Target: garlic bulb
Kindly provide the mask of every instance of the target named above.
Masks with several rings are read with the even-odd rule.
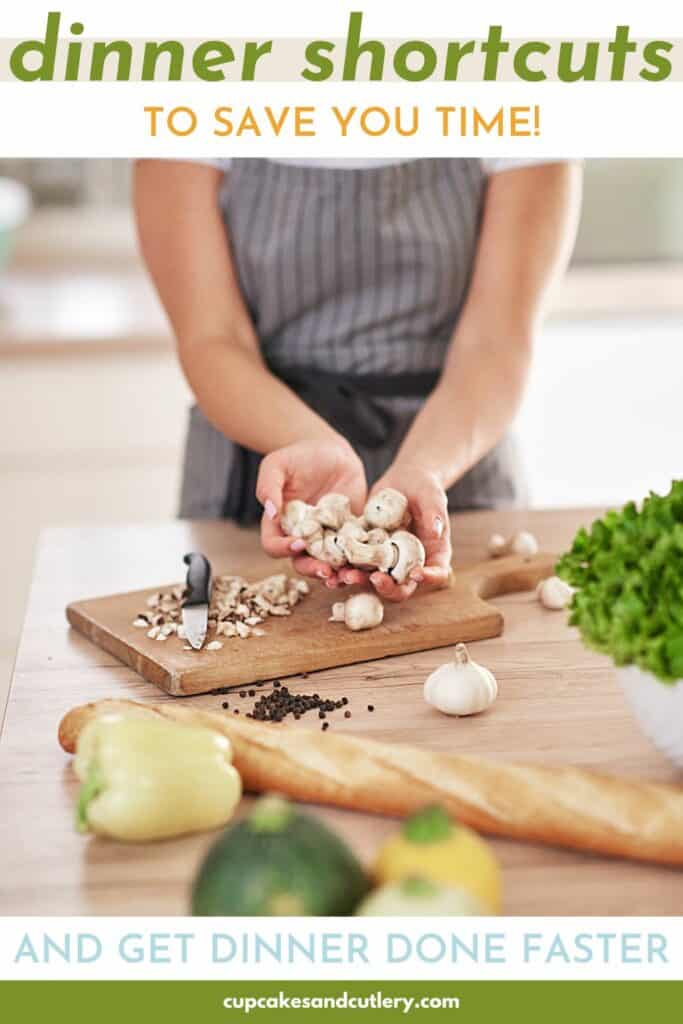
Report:
[[[483,666],[471,660],[464,644],[458,644],[455,649],[454,661],[441,666],[431,673],[424,684],[424,699],[438,710],[448,715],[465,716],[478,713],[489,707],[497,698],[497,684],[494,675]]]
[[[338,622],[344,622],[348,629],[355,631],[374,628],[380,625],[383,621],[384,609],[381,601],[375,594],[367,593],[358,593],[349,598],[344,602],[336,602],[332,607],[332,613],[329,621]]]
[[[540,582],[536,590],[536,595],[539,601],[545,608],[553,610],[561,610],[567,607],[574,593],[574,589],[562,579],[556,576],[552,576]]]

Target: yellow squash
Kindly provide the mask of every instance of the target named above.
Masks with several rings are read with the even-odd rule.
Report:
[[[459,887],[468,891],[479,901],[484,913],[497,914],[501,911],[502,889],[499,865],[488,844],[475,832],[466,826],[452,822],[442,807],[428,807],[406,820],[399,831],[384,844],[378,853],[374,866],[375,879],[381,884],[416,876]]]

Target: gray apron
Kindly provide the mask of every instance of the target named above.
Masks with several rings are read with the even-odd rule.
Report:
[[[252,159],[234,160],[222,190],[221,205],[242,292],[269,368],[350,441],[362,460],[370,486],[388,468],[425,399],[436,385],[465,298],[475,254],[486,179],[477,159],[434,159],[360,169],[307,167]],[[244,525],[254,525],[262,513],[254,492],[261,457],[220,434],[196,406],[191,411],[186,448],[180,515],[189,518],[230,518]],[[514,445],[507,437],[448,491],[450,510],[497,507],[521,502],[524,496]],[[256,414],[260,396],[251,396]]]

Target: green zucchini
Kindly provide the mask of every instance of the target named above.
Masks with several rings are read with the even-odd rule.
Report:
[[[280,797],[268,796],[259,800],[246,818],[227,829],[213,845],[200,868],[193,887],[191,909],[195,916],[334,916],[351,914],[369,889],[369,883],[358,860],[344,842],[321,822]]]

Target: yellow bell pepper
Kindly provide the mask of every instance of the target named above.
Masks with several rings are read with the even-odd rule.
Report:
[[[401,830],[383,845],[375,861],[374,874],[379,883],[385,883],[413,876],[417,876],[466,889],[477,899],[483,908],[482,913],[495,914],[501,912],[502,888],[499,866],[490,848],[478,834],[466,826],[452,822],[442,807],[428,807],[414,815],[403,823]]]
[[[95,719],[84,728],[79,738],[74,765],[76,774],[82,783],[77,806],[77,829],[125,841],[145,841],[218,828],[230,819],[241,796],[241,778],[231,763],[232,749],[227,738],[209,729],[181,724],[163,719],[149,720],[118,714],[108,714]]]

